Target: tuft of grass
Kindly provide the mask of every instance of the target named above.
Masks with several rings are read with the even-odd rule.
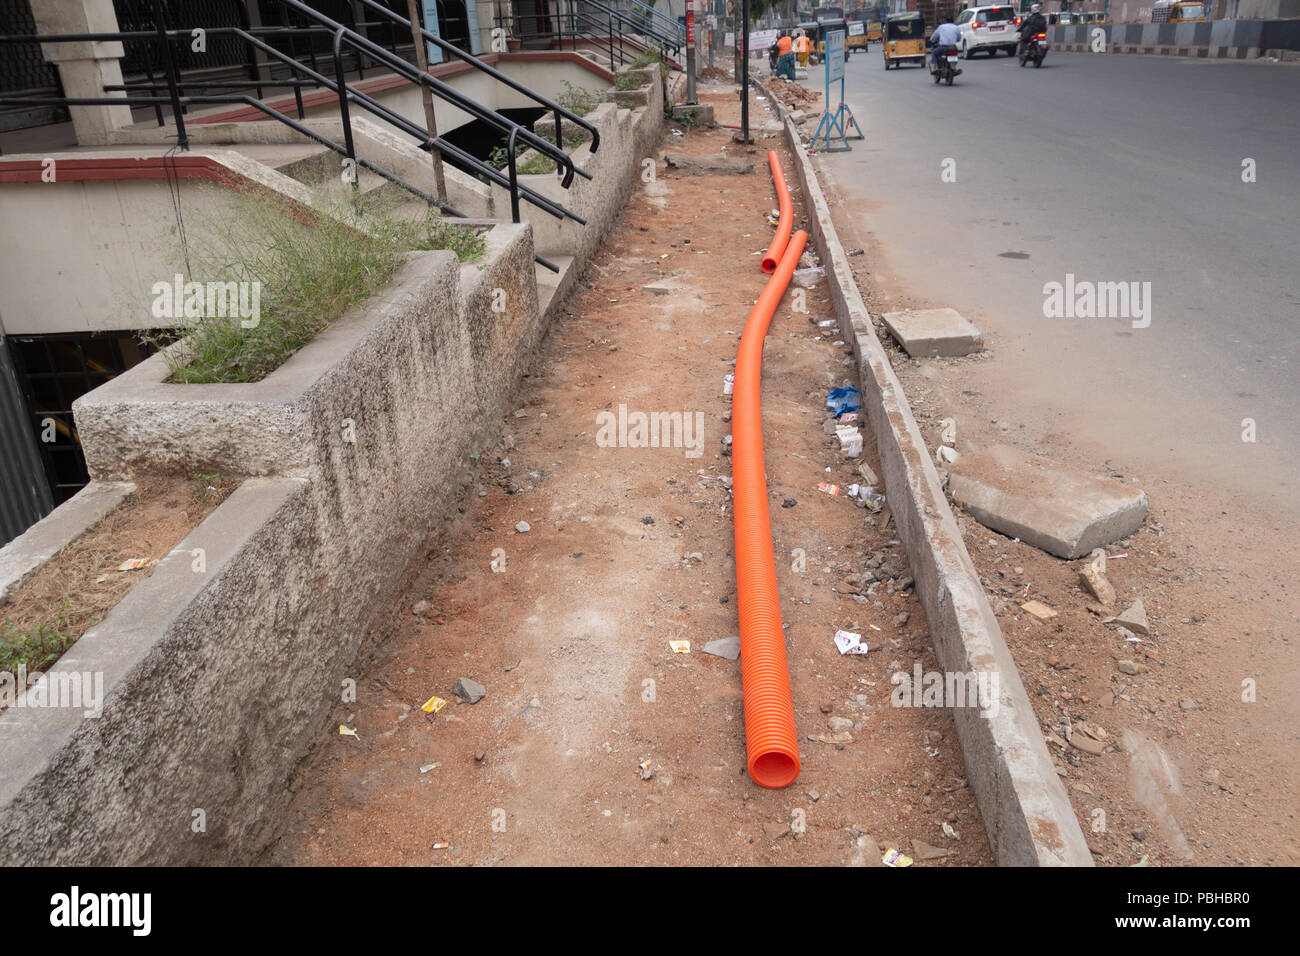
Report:
[[[0,621],[0,672],[7,671],[16,674],[20,665],[25,665],[28,674],[43,670],[55,662],[76,639],[76,635],[61,618],[51,622],[43,622],[31,625],[19,625],[9,621]]]
[[[518,166],[518,172],[522,174],[535,174],[554,173],[557,168],[555,161],[539,153],[534,152],[527,160]]]
[[[486,253],[487,240],[484,234],[472,226],[459,225],[437,216],[430,216],[423,225],[424,235],[418,248],[425,249],[454,251],[462,263],[474,262]]]
[[[554,98],[558,104],[575,114],[584,117],[603,101],[602,94],[580,87],[574,87],[567,79],[564,83],[565,90]]]
[[[178,383],[244,383],[262,380],[331,323],[382,289],[395,275],[412,250],[451,249],[465,262],[483,253],[487,244],[475,228],[449,226],[436,217],[417,223],[396,219],[356,203],[307,218],[293,204],[247,195],[236,204],[236,214],[216,226],[195,261],[195,277],[208,281],[260,282],[260,314],[246,327],[239,317],[205,317],[184,328],[185,341],[179,348],[163,352],[170,369],[168,381]],[[144,342],[162,348],[169,333],[144,333]]]
[[[616,89],[620,91],[629,91],[638,89],[647,84],[643,76],[633,73],[624,73],[617,76],[615,82]]]

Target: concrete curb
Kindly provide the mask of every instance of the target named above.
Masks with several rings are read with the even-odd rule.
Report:
[[[1050,757],[1023,684],[986,597],[900,383],[876,337],[811,162],[783,104],[760,83],[751,80],[776,106],[795,160],[793,182],[803,188],[811,218],[808,227],[822,260],[841,329],[853,344],[864,393],[864,407],[877,444],[891,510],[910,558],[940,664],[948,674],[974,674],[996,679],[997,705],[983,717],[978,706],[952,708],[970,784],[980,809],[995,859],[999,865],[1094,865],[1086,841]]]

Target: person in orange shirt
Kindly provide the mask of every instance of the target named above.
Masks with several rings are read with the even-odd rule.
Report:
[[[801,32],[798,38],[795,42],[795,49],[798,55],[799,65],[806,68],[809,60],[810,41],[805,31]]]
[[[782,33],[777,42],[778,59],[776,69],[776,75],[785,77],[791,80],[796,79],[795,68],[795,57],[792,51],[793,42],[790,36]]]

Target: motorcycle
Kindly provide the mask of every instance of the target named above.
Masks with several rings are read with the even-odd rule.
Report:
[[[946,85],[951,86],[956,76],[961,74],[962,70],[958,66],[958,54],[955,46],[947,45],[938,48],[933,62],[931,66],[931,72],[935,83],[946,82]]]
[[[1019,54],[1019,65],[1023,68],[1031,59],[1036,69],[1040,67],[1048,49],[1048,42],[1045,32],[1036,34],[1022,42]]]

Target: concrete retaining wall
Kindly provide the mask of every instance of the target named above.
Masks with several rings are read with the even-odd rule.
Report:
[[[844,337],[854,345],[864,396],[864,406],[880,457],[889,504],[908,554],[940,664],[949,673],[996,675],[999,694],[997,713],[983,717],[977,708],[965,707],[952,709],[970,785],[978,804],[995,858],[1000,865],[1092,865],[1092,859],[1072,808],[1052,764],[1038,722],[965,545],[903,390],[874,331],[831,217],[830,210],[796,128],[780,100],[774,98],[796,166],[786,172],[787,181],[801,189],[807,208],[811,237],[827,271],[828,285]]]
[[[536,247],[541,254],[561,253],[575,256],[580,261],[596,247],[631,192],[643,159],[654,154],[663,131],[665,90],[656,68],[641,71],[649,82],[645,87],[634,91],[610,92],[610,98],[631,96],[641,104],[629,109],[614,102],[601,103],[584,118],[600,130],[600,149],[593,155],[588,142],[571,152],[576,165],[592,174],[591,181],[576,176],[568,189],[562,188],[555,174],[520,175],[520,182],[563,205],[586,220],[585,226],[572,220],[558,220],[538,208],[522,203],[520,216],[533,224]],[[494,203],[499,215],[508,215],[510,205],[507,190],[493,186]]]
[[[401,588],[403,572],[451,508],[468,475],[469,455],[490,435],[542,333],[529,225],[501,224],[491,230],[484,269],[444,252],[419,253],[371,304],[342,318],[260,384],[199,386],[164,384],[167,368],[158,355],[75,402],[74,410],[92,473],[98,477],[217,469],[225,475],[266,474],[247,481],[52,669],[102,673],[106,695],[102,717],[87,719],[78,710],[13,708],[0,723],[0,864],[246,863],[278,835],[293,768],[332,729],[322,724],[374,615]],[[192,551],[202,548],[206,567],[196,572]],[[195,833],[196,811],[203,811],[204,830]]]

